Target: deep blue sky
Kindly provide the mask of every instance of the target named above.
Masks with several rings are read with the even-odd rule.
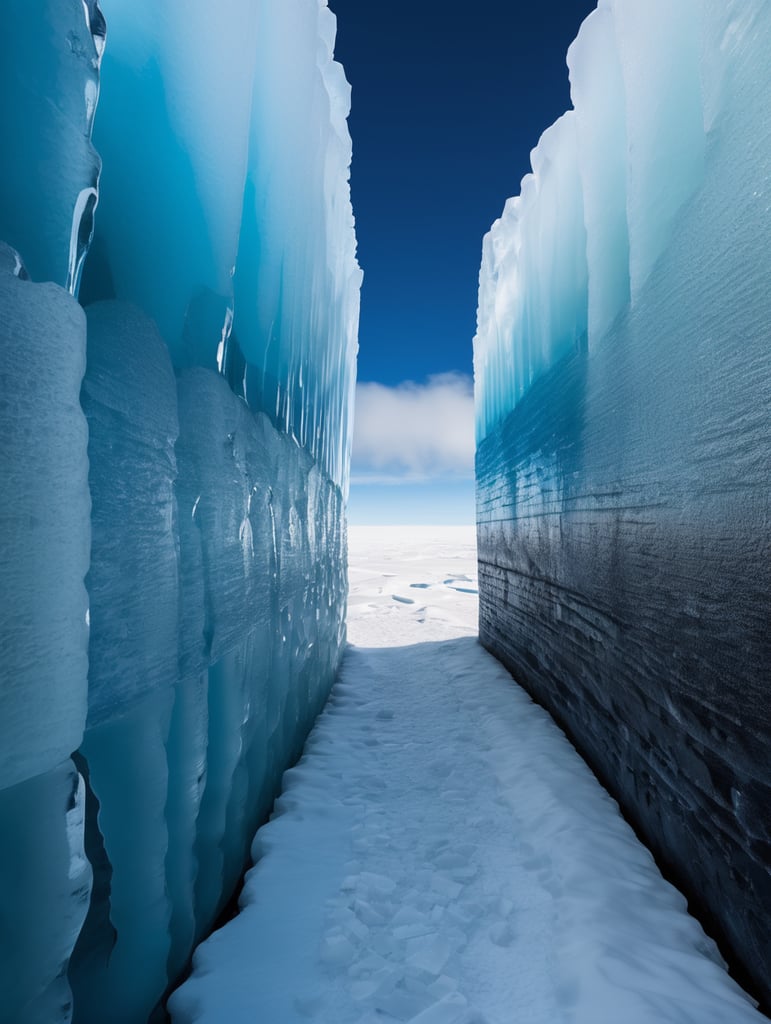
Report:
[[[482,236],[502,210],[505,199],[518,192],[520,179],[529,169],[529,153],[543,131],[570,106],[565,54],[584,17],[596,6],[596,0],[482,0],[460,5],[441,0],[328,0],[338,19],[336,58],[343,63],[353,91],[350,127],[353,140],[352,193],[363,279],[358,379],[389,384],[451,370],[470,373]]]
[[[571,105],[565,52],[597,0],[479,0],[463,5],[440,0],[328,0],[338,19],[336,53],[352,86],[352,111],[349,124],[353,141],[352,196],[364,283],[362,293],[358,378],[393,388],[406,380],[428,387],[400,389],[374,407],[372,389],[358,392],[349,516],[351,523],[417,523],[470,522],[474,521],[473,410],[470,395],[459,396],[437,406],[437,393],[449,390],[431,377],[441,373],[471,374],[482,238],[530,169],[529,155],[544,130]],[[468,454],[452,463],[458,429],[468,432]],[[401,467],[393,449],[395,439],[406,448]],[[362,423],[368,427],[366,455],[362,455]]]

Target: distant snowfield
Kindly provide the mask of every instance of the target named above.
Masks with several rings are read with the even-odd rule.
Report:
[[[476,552],[476,531],[474,526],[394,526],[386,527],[349,527],[349,569],[348,638],[350,644],[363,648],[399,647],[409,644],[456,639],[463,636],[476,637],[478,613]]]
[[[241,914],[197,949],[192,976],[171,999],[173,1021],[213,1024],[384,1024],[393,1020],[422,1024],[738,1024],[765,1021],[724,971],[714,946],[686,911],[684,898],[662,879],[652,859],[560,731],[476,642],[476,566],[473,528],[350,528],[349,648],[342,673],[296,767],[287,772],[273,819],[254,838],[255,865],[246,878]]]

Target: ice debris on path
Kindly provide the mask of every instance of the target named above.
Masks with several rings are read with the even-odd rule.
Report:
[[[546,713],[532,703],[474,638],[474,612],[466,595],[453,594],[453,611],[442,597],[424,622],[406,605],[397,610],[403,647],[383,645],[394,624],[386,594],[373,611],[359,601],[378,555],[363,548],[351,528],[351,632],[357,646],[348,649],[341,675],[296,767],[287,772],[273,819],[257,833],[239,915],[197,949],[192,977],[170,999],[174,1024],[240,1024],[257,1020],[278,1024],[382,1024],[393,1021],[429,1024],[620,1024],[760,1024],[762,1018],[726,973],[713,944],[687,912],[684,898],[666,882],[611,800]],[[432,579],[439,594],[447,541],[466,551],[466,573],[473,578],[473,532],[449,531],[433,547],[419,532],[384,531],[403,548],[401,584]]]

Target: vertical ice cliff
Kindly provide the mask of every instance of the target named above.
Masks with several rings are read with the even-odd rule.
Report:
[[[96,0],[40,0],[33,18],[24,0],[8,0],[5,6],[5,26],[0,43],[0,94],[3,98],[0,144],[4,155],[0,172],[3,202],[0,206],[0,238],[20,252],[33,280],[55,282],[75,293],[92,231],[101,162],[90,140],[99,91],[99,63],[104,48],[105,24]]]
[[[770,1001],[768,917],[771,912],[771,794],[768,672],[770,588],[768,460],[771,443],[771,350],[767,341],[771,312],[771,114],[771,8],[761,0],[601,0],[568,52],[573,109],[545,133],[532,155],[532,171],[484,240],[475,357],[481,639],[559,720],[757,987]]]
[[[324,0],[228,0],[216,6],[125,0],[46,2],[34,11],[12,0],[1,41],[0,328],[4,354],[0,406],[3,431],[0,638],[5,655],[0,695],[0,976],[2,1024],[102,1023],[144,1024],[226,903],[244,867],[252,836],[332,683],[344,638],[346,498],[360,280],[349,196],[348,84],[333,57],[335,21]]]
[[[308,450],[338,485],[347,487],[354,342],[357,328],[360,273],[352,256],[353,223],[346,177],[352,149],[346,123],[351,94],[341,66],[332,60],[336,20],[325,4],[314,0],[229,0],[190,14],[186,3],[165,4],[162,14],[151,0],[105,0],[102,6],[110,28],[110,42],[104,54],[101,97],[94,141],[105,163],[95,237],[84,284],[83,300],[115,297],[136,303],[156,321],[176,367],[197,365],[220,369],[235,391]]]
[[[86,424],[78,399],[85,362],[86,320],[76,301],[58,284],[31,282],[15,250],[0,244],[0,341],[3,353],[0,410],[2,485],[0,492],[0,646],[4,654],[0,691],[0,966],[0,1021],[42,1022],[67,1019],[70,991],[63,971],[88,907],[91,869],[83,854],[84,785],[69,757],[82,738],[87,706],[88,600],[83,580],[88,568],[90,532]]]

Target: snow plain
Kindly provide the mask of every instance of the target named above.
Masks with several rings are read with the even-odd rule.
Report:
[[[385,1024],[392,1021],[433,1024],[759,1024],[764,1019],[725,972],[715,947],[685,908],[685,900],[661,875],[608,796],[553,722],[478,644],[474,529],[454,527],[350,528],[349,646],[340,677],[297,765],[288,771],[272,820],[257,833],[239,915],[196,951],[192,976],[169,1001],[174,1022],[216,1024]]]

